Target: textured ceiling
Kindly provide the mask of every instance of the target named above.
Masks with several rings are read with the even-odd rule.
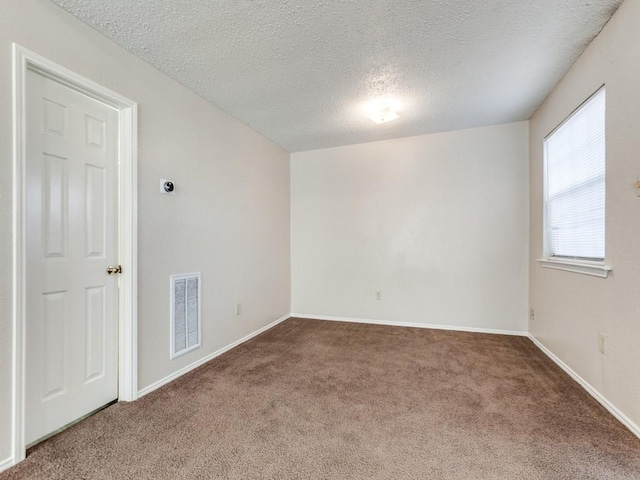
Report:
[[[52,0],[60,6],[198,94],[291,152],[398,137],[453,130],[528,119],[614,12],[622,0],[254,0]],[[363,103],[381,96],[394,98],[401,104],[399,120],[376,126],[363,114]]]

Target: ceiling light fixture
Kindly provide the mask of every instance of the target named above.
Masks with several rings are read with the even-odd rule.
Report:
[[[370,101],[365,107],[366,116],[374,122],[378,124],[387,123],[400,117],[392,106],[390,101]]]

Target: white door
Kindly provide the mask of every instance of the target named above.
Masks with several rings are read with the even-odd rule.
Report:
[[[68,87],[29,70],[27,74],[26,119],[26,360],[25,439],[29,444],[118,398],[118,277],[107,273],[107,266],[118,263],[117,198],[118,112]]]

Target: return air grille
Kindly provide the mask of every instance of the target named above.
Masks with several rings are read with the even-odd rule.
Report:
[[[201,339],[200,330],[200,273],[171,275],[171,290],[171,358],[174,358],[200,346]]]

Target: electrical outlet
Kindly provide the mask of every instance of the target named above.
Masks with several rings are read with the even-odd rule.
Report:
[[[238,316],[241,314],[241,303],[237,303],[235,307],[235,315]]]
[[[377,291],[376,290],[375,295],[376,300],[382,300],[382,291]]]
[[[531,321],[535,321],[535,311],[532,307],[530,310],[530,319]]]
[[[598,347],[599,351],[602,355],[606,355],[607,345],[607,335],[603,333],[599,333],[598,336]]]

